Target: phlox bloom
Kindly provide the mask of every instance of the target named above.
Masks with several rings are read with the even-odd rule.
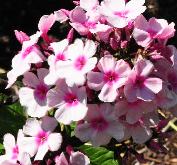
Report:
[[[37,76],[33,73],[32,72],[28,72],[24,75],[23,82],[26,87],[24,87],[20,88],[19,93],[19,97],[21,105],[25,106],[27,109],[27,114],[32,117],[41,117],[45,116],[49,108],[47,105],[47,100],[46,95],[50,87],[51,86],[47,86],[44,82],[44,78],[48,73],[48,69],[42,68],[41,68],[37,70]]]
[[[69,86],[78,85],[83,85],[85,82],[86,78],[86,74],[94,68],[97,62],[97,58],[91,56],[95,55],[97,46],[96,45],[93,40],[86,40],[85,43],[80,39],[77,39],[73,44],[69,45],[69,46],[67,50],[67,56],[68,60],[59,63],[58,66],[59,68],[60,66],[60,74],[61,72],[64,79],[65,77],[66,82]]]
[[[60,122],[64,124],[71,124],[72,121],[77,121],[82,120],[85,116],[87,112],[86,100],[87,98],[86,91],[85,87],[78,87],[74,85],[73,87],[68,87],[66,83],[66,82],[62,79],[58,81],[56,87],[53,89],[49,90],[49,91],[47,94],[47,101],[49,106],[52,107],[56,107],[57,109],[55,113],[55,118]]]
[[[89,141],[94,145],[92,146],[97,146],[104,145],[108,144],[112,137],[118,140],[122,139],[124,135],[124,132],[122,124],[119,123],[116,118],[114,114],[114,110],[113,106],[107,103],[108,104],[104,103],[106,104],[101,104],[100,106],[96,104],[88,104],[88,112],[86,117],[84,120],[86,121],[78,124],[75,130],[75,134],[80,140],[85,141],[83,142]]]
[[[141,59],[137,61],[137,62],[129,75],[127,82],[125,83],[124,92],[124,93],[126,97],[129,102],[133,102],[139,99],[142,100],[147,101],[151,101],[155,98],[156,94],[162,90],[162,80],[159,78],[153,77],[149,77],[154,68],[153,64],[148,60],[142,59]]]
[[[8,84],[6,88],[8,88],[15,82],[17,78],[25,73],[30,70],[31,66],[31,64],[35,64],[38,63],[43,62],[44,58],[45,59],[41,52],[36,45],[41,34],[42,33],[38,32],[37,33],[31,36],[30,35],[30,40],[24,41],[22,45],[22,49],[12,60],[12,70],[7,73],[8,80]]]
[[[133,32],[133,36],[137,43],[139,45],[143,47],[147,47],[154,39],[158,39],[167,40],[172,37],[174,36],[175,31],[174,27],[175,25],[173,22],[169,24],[168,23],[166,20],[162,19],[150,18],[148,22],[143,15],[141,15],[135,20],[134,24],[134,28],[135,27]]]
[[[127,3],[126,4],[125,0],[105,0],[101,3],[100,12],[101,12],[103,16],[105,16],[108,22],[113,26],[119,28],[123,28],[133,21],[134,19],[146,10],[146,7],[142,5],[145,3],[145,0],[131,0]]]
[[[17,138],[17,142],[15,142],[15,139],[13,135],[9,133],[8,133],[4,135],[4,139],[3,143],[5,150],[5,155],[0,156],[0,164],[3,165],[15,165],[19,164],[17,162],[18,160],[21,164],[26,163],[23,165],[31,165],[31,162],[28,153],[25,153],[22,146],[23,137],[24,137],[22,130],[19,130],[18,133]]]
[[[111,102],[115,101],[115,100],[118,95],[118,89],[124,85],[131,70],[130,66],[124,60],[120,60],[116,61],[116,59],[111,55],[105,55],[105,56],[101,58],[97,66],[100,71],[101,72],[96,72],[92,71],[88,73],[87,77],[88,83],[89,88],[90,88],[97,91],[101,90],[100,94],[98,96],[101,101],[107,102]]]
[[[63,77],[63,73],[60,70],[60,63],[65,63],[66,60],[66,64],[68,59],[68,58],[66,54],[66,51],[68,47],[69,41],[66,39],[65,39],[59,42],[54,42],[50,44],[50,46],[52,49],[54,53],[54,55],[50,55],[48,58],[49,69],[49,73],[45,78],[45,83],[50,85],[54,85],[59,78]]]
[[[24,134],[29,136],[25,136],[22,143],[22,146],[25,151],[30,154],[30,155],[32,158],[35,154],[35,160],[43,160],[43,158],[48,151],[48,150],[52,151],[56,151],[60,148],[62,141],[62,137],[60,133],[52,133],[56,127],[57,126],[57,122],[54,118],[46,116],[39,121],[37,119],[33,118],[27,120],[25,126],[24,124],[23,130]]]

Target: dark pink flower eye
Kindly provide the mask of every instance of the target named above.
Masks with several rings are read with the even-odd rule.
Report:
[[[118,80],[118,76],[117,73],[113,72],[110,71],[110,72],[105,73],[104,77],[104,81],[107,83],[112,83]]]
[[[96,129],[97,131],[101,131],[105,130],[108,126],[108,123],[104,118],[100,117],[98,118],[96,118],[91,121],[91,124],[92,128]]]
[[[75,68],[78,70],[82,70],[84,66],[86,63],[86,58],[83,56],[81,56],[77,58],[74,64]]]
[[[66,94],[64,99],[66,103],[67,103],[71,106],[73,106],[77,104],[78,102],[77,96],[75,94],[69,93],[67,94]]]

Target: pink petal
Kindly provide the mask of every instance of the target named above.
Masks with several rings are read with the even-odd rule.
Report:
[[[47,33],[53,25],[54,24],[56,19],[54,14],[49,14],[51,15],[45,15],[41,17],[39,22],[38,25],[39,30],[44,33],[47,34]]]
[[[111,55],[105,55],[105,56],[101,58],[98,64],[98,67],[100,71],[105,73],[106,72],[114,70],[116,65],[116,61],[114,57]]]
[[[146,87],[142,87],[142,88],[137,90],[137,98],[138,98],[145,101],[151,101],[155,98],[155,94],[149,89]]]
[[[93,89],[97,91],[101,90],[104,84],[103,80],[104,76],[103,73],[99,72],[92,72],[92,71],[87,74],[87,79],[88,81],[87,82],[90,89]]]
[[[45,131],[48,132],[48,131],[53,132],[55,128],[56,128],[58,124],[55,118],[53,117],[46,116],[42,118],[41,128]]]
[[[69,11],[68,11],[64,9],[60,9],[60,10],[54,12],[56,20],[57,21],[59,21],[61,23],[66,22],[68,19]]]
[[[3,139],[4,139],[3,143],[6,153],[7,154],[11,154],[12,151],[16,144],[15,139],[13,135],[9,133],[8,133],[4,135]]]
[[[41,81],[39,82],[43,82],[45,77],[46,77],[49,72],[49,70],[45,68],[39,68],[41,69],[37,69],[37,73],[38,79]]]
[[[61,146],[62,141],[62,137],[60,133],[54,133],[50,134],[47,141],[49,148],[50,151],[55,151],[59,150],[59,149]]]
[[[49,148],[48,147],[47,143],[42,144],[44,145],[40,145],[36,154],[34,160],[43,160],[43,159]]]
[[[137,90],[134,86],[134,84],[130,82],[130,83],[125,84],[124,91],[124,93],[129,103],[130,102],[135,102],[137,99],[137,95],[136,97]]]
[[[162,90],[162,80],[158,78],[147,78],[144,83],[145,86],[149,89],[156,94]]]
[[[17,39],[21,44],[25,41],[29,40],[30,38],[27,34],[21,31],[15,30],[14,33],[15,31],[15,35]]]
[[[56,165],[69,165],[67,160],[63,152],[59,155],[61,156],[57,156],[55,159],[55,161]]]
[[[106,84],[105,84],[102,89],[99,95],[98,96],[101,101],[108,102],[114,102],[116,98],[118,95],[117,89],[114,85],[110,86]]]
[[[96,7],[99,3],[98,0],[88,0],[90,1],[84,0],[80,0],[80,7],[87,11],[90,10],[91,10]]]
[[[86,40],[85,45],[83,50],[83,54],[87,56],[87,58],[89,58],[93,56],[96,52],[96,49],[97,47],[94,41],[90,40]]]
[[[81,35],[87,35],[89,33],[89,29],[84,26],[83,24],[74,22],[75,23],[70,23],[71,26]]]
[[[23,126],[23,130],[24,134],[32,136],[36,136],[41,130],[41,128],[40,124],[38,120],[34,118],[30,118],[25,122],[27,123]]]
[[[28,72],[24,74],[23,83],[24,85],[29,87],[36,88],[37,84],[38,86],[40,82],[39,81],[37,77],[34,73],[30,72]]]

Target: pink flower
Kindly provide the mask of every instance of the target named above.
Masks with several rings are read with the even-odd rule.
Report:
[[[69,163],[67,160],[63,152],[59,155],[61,156],[57,156],[55,159],[55,161],[56,165],[89,165],[90,163],[90,161],[88,157],[82,153],[78,151],[76,152],[72,151],[70,155],[70,158]]]
[[[60,72],[63,77],[61,77],[66,79],[66,83],[70,86],[73,86],[74,84],[79,85],[83,85],[85,82],[86,77],[86,73],[87,73],[93,69],[94,69],[95,66],[97,62],[97,58],[96,57],[92,57],[96,52],[96,44],[91,40],[86,40],[85,45],[81,39],[76,39],[75,42],[68,47],[67,54],[68,60],[63,62],[63,61],[58,64],[58,67],[60,67]]]
[[[134,102],[139,99],[142,100],[147,101],[151,101],[155,98],[156,94],[162,90],[162,80],[159,78],[153,77],[149,77],[154,68],[153,64],[149,61],[144,59],[141,59],[137,61],[137,62],[129,75],[129,76],[124,88],[124,93],[129,103],[130,102]]]
[[[24,136],[22,130],[19,130],[18,133],[17,138],[17,142],[16,144],[15,139],[13,135],[9,133],[8,133],[4,135],[4,139],[3,143],[5,150],[5,155],[0,156],[0,164],[4,164],[5,165],[5,162],[11,164],[15,164],[22,159],[23,151],[23,147],[21,146],[22,142]]]
[[[89,104],[88,107],[88,112],[84,123],[81,123],[77,125],[75,132],[75,136],[77,137],[81,140],[85,142],[85,141],[89,141],[95,146],[105,145],[108,144],[112,137],[118,140],[122,139],[124,135],[123,126],[117,121],[115,116],[114,113],[114,109],[111,105],[107,103],[108,104],[101,104],[100,106],[96,104]]]
[[[50,46],[53,50],[54,51],[54,55],[50,55],[48,58],[49,69],[49,73],[45,78],[44,80],[46,84],[50,85],[54,85],[59,78],[63,77],[63,72],[60,72],[60,63],[65,63],[66,60],[66,64],[68,59],[68,58],[66,54],[66,49],[67,51],[68,45],[69,43],[67,39],[65,39],[59,42],[54,42],[50,44]]]
[[[127,102],[127,100],[120,100],[122,101],[118,101],[115,106],[115,110],[116,116],[120,117],[121,116],[125,115],[126,119],[126,122],[130,124],[134,124],[140,120],[144,114],[155,111],[157,108],[157,106],[152,102],[147,102],[140,100],[135,101],[137,102]]]
[[[150,18],[149,21],[146,20],[143,15],[141,15],[136,19],[134,24],[135,28],[133,32],[133,36],[139,46],[145,47],[149,46],[150,43],[155,39],[167,40],[172,37],[174,36],[175,31],[174,27],[175,25],[173,22],[169,24],[168,23],[166,20],[162,19]]]
[[[43,55],[36,45],[41,34],[42,33],[38,32],[37,33],[31,36],[29,40],[23,42],[22,49],[12,60],[12,70],[7,73],[8,80],[8,84],[6,88],[8,88],[15,82],[17,78],[25,73],[30,70],[31,64],[35,64],[38,63],[43,62],[44,58],[45,59]]]
[[[157,114],[153,112],[150,112],[142,116],[142,118],[140,120],[133,124],[130,124],[126,122],[124,116],[120,117],[119,120],[123,125],[124,127],[124,136],[121,141],[129,139],[131,137],[132,137],[134,142],[139,144],[143,144],[144,143],[151,138],[152,134],[152,132],[150,128],[151,127],[157,126],[157,124],[159,121],[158,115]]]
[[[101,4],[100,11],[106,18],[109,23],[113,26],[119,28],[123,28],[133,21],[134,19],[146,10],[146,7],[142,5],[145,3],[145,0],[132,0],[127,3],[126,4],[125,0],[104,0]]]
[[[74,85],[73,87],[68,87],[66,83],[63,79],[62,79],[58,81],[56,87],[53,89],[49,90],[49,91],[47,94],[47,101],[49,106],[58,108],[55,113],[55,118],[60,122],[66,124],[71,124],[72,121],[77,121],[82,120],[85,116],[87,112],[86,99],[87,99],[85,87],[80,87],[80,88]]]
[[[100,94],[98,96],[101,101],[108,102],[114,102],[118,94],[118,89],[124,85],[131,70],[129,65],[123,60],[120,60],[116,61],[116,59],[111,55],[104,55],[106,56],[102,57],[97,66],[98,68],[101,72],[92,72],[94,71],[89,72],[87,76],[89,89],[90,88],[93,89],[97,91],[101,90]]]
[[[44,68],[41,68],[37,70],[37,77],[34,73],[30,72],[27,72],[24,76],[23,82],[26,87],[24,87],[20,88],[19,93],[20,102],[23,106],[27,107],[27,114],[32,117],[41,117],[45,116],[49,108],[47,105],[47,100],[46,95],[50,87],[45,84],[43,80],[44,80],[44,77],[48,74],[48,70]]]
[[[71,21],[70,25],[81,35],[86,35],[90,33],[94,33],[105,32],[112,28],[111,27],[107,25],[103,24],[99,21],[100,19],[100,15],[96,7],[86,6],[84,3],[84,8],[88,8],[87,9],[87,12],[84,11],[82,7],[77,7],[71,11],[69,17],[70,15],[70,21]]]
[[[56,151],[60,148],[62,141],[62,137],[60,133],[52,133],[56,127],[57,126],[57,122],[54,118],[46,116],[39,121],[37,119],[33,118],[29,118],[23,128],[24,135],[25,134],[29,136],[30,137],[24,137],[22,146],[27,153],[29,153],[32,158],[35,154],[35,159],[33,160],[43,160],[43,158],[48,151],[48,150],[52,151]]]

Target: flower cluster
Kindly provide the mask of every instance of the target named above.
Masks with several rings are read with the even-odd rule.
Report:
[[[142,14],[147,8],[144,6],[145,0],[132,0],[128,1],[122,0],[103,0],[101,3],[97,0],[81,0],[75,2],[76,6],[73,10],[69,11],[65,9],[58,10],[51,14],[42,16],[39,22],[36,34],[29,36],[23,32],[19,31],[15,31],[16,38],[22,45],[22,50],[12,59],[12,70],[8,72],[8,89],[21,76],[24,86],[19,89],[19,97],[20,103],[24,106],[29,117],[24,125],[23,130],[19,130],[18,136],[16,145],[14,137],[10,134],[4,135],[4,144],[6,151],[5,155],[0,157],[1,164],[7,164],[7,161],[14,165],[18,162],[25,165],[31,164],[30,158],[34,158],[34,160],[42,160],[45,155],[48,151],[58,151],[62,143],[62,134],[54,131],[57,126],[57,122],[63,125],[69,125],[76,121],[77,124],[74,133],[75,136],[83,142],[90,142],[94,146],[99,146],[108,144],[113,137],[118,143],[131,138],[134,142],[140,144],[144,143],[151,138],[152,134],[151,128],[156,127],[160,121],[157,110],[161,109],[170,111],[177,116],[177,50],[174,45],[167,45],[167,40],[175,35],[174,23],[169,23],[163,19],[150,18],[148,21]],[[70,160],[67,160],[63,153],[55,159],[56,164],[78,164],[80,165],[89,164],[88,157],[79,152],[70,152]],[[49,35],[49,31],[56,22],[67,24],[70,28],[68,35],[64,38],[59,40]],[[82,159],[82,163],[78,161]]]

